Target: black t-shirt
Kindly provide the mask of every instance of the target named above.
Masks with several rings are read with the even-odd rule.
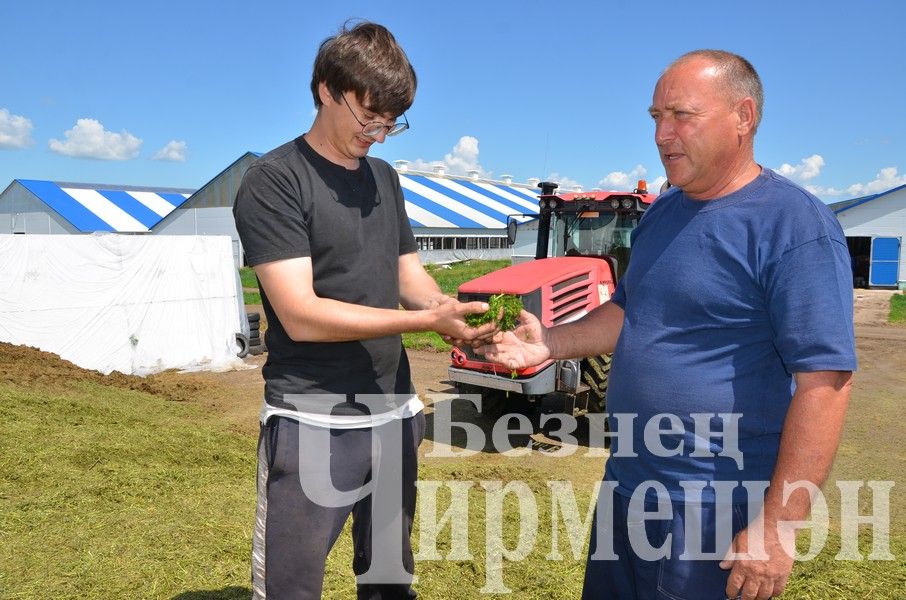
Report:
[[[385,162],[370,157],[361,161],[358,170],[349,170],[322,157],[301,136],[260,157],[245,173],[232,211],[249,266],[280,260],[311,256],[314,292],[321,297],[378,308],[397,309],[399,305],[398,257],[417,249],[405,210],[397,173]],[[282,400],[283,394],[407,394],[413,392],[408,361],[399,335],[349,342],[295,342],[289,338],[262,288],[262,300],[268,324],[266,335],[268,355],[263,371],[267,403],[292,409]]]

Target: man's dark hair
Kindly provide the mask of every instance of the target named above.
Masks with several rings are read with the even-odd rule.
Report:
[[[734,102],[746,97],[750,97],[755,101],[757,115],[754,126],[756,130],[763,114],[764,100],[764,93],[761,79],[752,64],[742,56],[724,50],[702,49],[686,53],[673,62],[668,69],[688,59],[699,57],[709,60],[717,67],[719,74],[727,88],[728,94]]]
[[[346,23],[338,34],[323,40],[315,60],[311,84],[311,88],[316,108],[322,105],[317,91],[320,83],[325,82],[333,98],[338,101],[344,92],[353,91],[360,102],[368,101],[366,108],[376,113],[399,116],[413,104],[417,83],[415,72],[406,55],[389,30],[378,24],[366,21],[360,22],[349,28],[350,22]]]

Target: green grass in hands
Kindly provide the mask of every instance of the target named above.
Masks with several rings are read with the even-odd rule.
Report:
[[[467,324],[471,327],[477,327],[484,324],[496,321],[502,331],[509,331],[515,328],[518,317],[523,307],[521,299],[517,296],[509,294],[497,294],[491,296],[488,302],[489,308],[486,312],[467,315],[465,319]]]

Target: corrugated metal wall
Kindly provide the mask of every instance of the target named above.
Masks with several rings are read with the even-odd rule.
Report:
[[[258,157],[254,153],[248,152],[238,159],[191,196],[187,202],[159,223],[152,231],[156,234],[167,234],[228,235],[232,240],[234,257],[237,267],[242,265],[242,250],[232,213],[232,208],[238,188],[247,169]]]
[[[15,180],[0,196],[0,233],[12,234],[16,233],[29,234],[56,234],[79,233],[75,227],[37,198],[34,194]]]

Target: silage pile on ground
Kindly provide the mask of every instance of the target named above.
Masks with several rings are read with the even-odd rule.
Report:
[[[117,372],[105,375],[99,372],[82,368],[51,353],[42,351],[36,348],[0,342],[0,383],[11,383],[34,388],[43,386],[48,388],[73,385],[84,381],[112,387],[140,391],[174,401],[188,401],[197,397],[203,386],[187,380],[177,381],[168,373],[143,377],[128,375]]]

